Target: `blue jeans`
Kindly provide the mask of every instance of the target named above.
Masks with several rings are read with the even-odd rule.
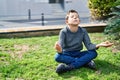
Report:
[[[82,51],[84,52],[76,51],[64,51],[64,52],[60,54],[61,53],[57,53],[55,56],[55,60],[58,62],[67,64],[73,66],[75,68],[79,68],[88,63],[92,60],[97,57],[97,53],[96,50],[89,50],[87,51]]]

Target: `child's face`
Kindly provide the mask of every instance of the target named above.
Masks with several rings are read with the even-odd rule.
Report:
[[[79,15],[76,13],[70,13],[68,19],[66,20],[66,24],[71,25],[78,26],[80,22]]]

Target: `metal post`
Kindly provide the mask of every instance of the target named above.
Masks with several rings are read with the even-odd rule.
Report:
[[[42,26],[44,26],[44,13],[42,13],[41,16]]]
[[[28,9],[28,20],[31,20],[31,11],[32,10]]]

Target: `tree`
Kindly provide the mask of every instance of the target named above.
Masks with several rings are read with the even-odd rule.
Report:
[[[105,20],[109,17],[110,17],[109,13],[111,12],[111,9],[109,9],[118,5],[120,5],[120,0],[88,0],[88,5],[90,9],[91,15],[91,19],[94,20]]]
[[[118,6],[111,8],[112,13],[111,11],[110,15],[113,17],[109,18],[109,19],[107,23],[107,26],[104,31],[105,34],[110,34],[108,35],[113,37],[112,38],[117,40],[120,39],[120,6]]]

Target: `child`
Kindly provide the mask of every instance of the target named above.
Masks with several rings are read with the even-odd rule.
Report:
[[[98,49],[98,48],[103,46],[104,47],[109,47],[113,45],[113,43],[108,42],[110,41],[103,42],[99,44],[95,45],[97,44],[92,44],[88,35],[87,31],[85,29],[78,26],[80,22],[79,16],[77,11],[73,10],[71,10],[67,13],[66,17],[66,21],[67,27],[63,28],[60,32],[59,37],[59,41],[55,43],[55,48],[57,52],[56,56],[55,54],[55,59],[56,61],[61,63],[61,65],[60,63],[56,69],[56,73],[60,74],[68,71],[72,71],[71,70],[79,68],[83,66],[88,66],[89,68],[96,69],[95,66],[95,62],[94,64],[93,59],[97,57],[97,54],[96,49]],[[81,52],[82,48],[83,50],[83,44],[81,43],[85,43],[84,44],[87,49],[87,51],[83,51]]]

